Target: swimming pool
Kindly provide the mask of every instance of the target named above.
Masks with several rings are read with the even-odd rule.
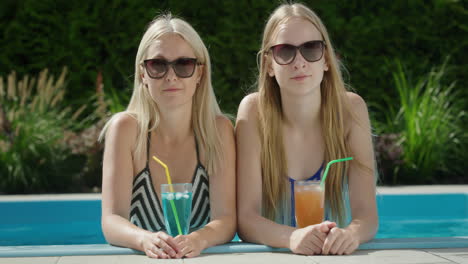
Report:
[[[400,195],[382,195],[377,198],[379,214],[379,231],[376,238],[405,238],[428,237],[445,237],[468,236],[468,194],[408,194]]]
[[[101,205],[99,199],[91,200],[59,200],[37,201],[0,201],[0,211],[3,215],[0,219],[0,247],[40,245],[74,245],[107,244],[101,232],[100,219]],[[449,194],[381,194],[377,196],[377,201],[379,216],[379,230],[371,248],[386,247],[386,242],[410,241],[414,238],[421,242],[440,241],[429,239],[440,237],[448,238],[453,237],[461,238],[458,242],[461,246],[468,247],[468,193],[453,193]],[[366,244],[362,244],[360,248],[366,248]]]

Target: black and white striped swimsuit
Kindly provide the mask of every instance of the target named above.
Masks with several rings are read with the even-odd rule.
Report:
[[[146,167],[135,177],[133,182],[132,197],[130,209],[130,222],[141,228],[154,232],[161,231],[166,231],[163,213],[160,201],[155,191],[149,168],[149,160],[150,132],[148,135]],[[195,138],[197,158],[197,163],[192,180],[192,206],[190,226],[190,232],[199,229],[208,223],[210,219],[209,184],[209,179],[206,170],[200,161],[199,156],[198,144]]]

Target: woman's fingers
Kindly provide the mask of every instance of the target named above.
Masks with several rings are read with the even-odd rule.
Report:
[[[165,253],[164,254],[163,250],[154,245],[148,250],[150,251],[146,253],[154,253],[151,255],[156,255],[155,259],[156,258],[159,258],[166,259],[170,257]]]
[[[308,249],[310,250],[308,251],[312,253],[310,254],[307,255],[315,255],[320,254],[322,250],[321,246],[318,245],[317,242],[312,241],[308,241],[308,243],[304,246]]]
[[[167,242],[162,239],[158,238],[155,238],[154,240],[154,244],[161,249],[170,256],[173,257],[175,257],[177,253]]]
[[[319,225],[315,225],[317,226],[311,226],[309,227],[305,236],[299,246],[300,248],[299,252],[301,252],[301,254],[312,255],[319,254],[321,253],[323,244],[327,234],[322,232]]]
[[[197,252],[193,251],[190,252],[185,255],[188,259],[189,258],[195,257],[199,255],[201,255]]]
[[[315,233],[311,233],[313,234],[310,234],[310,237],[308,242],[318,248],[320,250],[315,250],[316,254],[321,253],[325,238],[322,238],[319,234]]]
[[[351,242],[349,246],[345,249],[344,254],[348,255],[352,253],[358,248],[359,244],[356,242]]]
[[[178,244],[174,238],[163,232],[158,232],[158,237],[168,244],[175,252],[176,254],[180,249]]]
[[[338,230],[337,228],[333,228],[329,233],[325,240],[323,245],[322,254],[326,255],[330,253],[330,250],[334,243],[337,238],[338,233],[337,230]]]
[[[151,258],[155,258],[157,259],[160,257],[150,249],[146,249],[148,250],[145,250],[145,254],[149,257]]]
[[[322,247],[325,240],[328,234],[323,232],[322,231],[320,226],[318,226],[310,230],[308,235],[311,239],[314,238],[316,239],[318,243],[317,245],[321,247]]]
[[[314,234],[321,242],[323,246],[323,244],[328,235],[328,233],[318,232],[314,232]]]
[[[321,232],[328,233],[332,228],[336,227],[336,223],[335,222],[325,221],[318,225],[318,227]]]
[[[352,245],[352,241],[350,240],[345,240],[341,245],[339,249],[338,249],[336,254],[338,255],[342,255],[344,254],[346,249],[348,248],[351,243]]]
[[[181,257],[188,256],[186,255],[192,252],[192,251],[191,247],[187,246],[184,246],[181,250],[177,255],[178,258],[183,258]]]
[[[337,236],[333,244],[330,248],[329,253],[332,254],[337,254],[339,252],[340,248],[344,242],[344,240],[345,240],[343,236]]]
[[[310,243],[304,243],[300,245],[295,253],[297,254],[306,255],[314,255],[315,249],[314,245]]]

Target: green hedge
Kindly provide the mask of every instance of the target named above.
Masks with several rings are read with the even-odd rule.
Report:
[[[94,91],[97,73],[103,72],[105,89],[115,89],[128,97],[131,93],[134,60],[138,44],[147,23],[159,12],[169,10],[189,21],[205,40],[211,54],[213,63],[213,79],[217,95],[223,109],[234,114],[241,99],[254,82],[256,71],[256,53],[259,47],[263,28],[268,15],[279,3],[272,1],[149,1],[145,0],[125,1],[120,0],[106,1],[25,0],[21,1],[3,1],[0,5],[0,31],[4,33],[0,43],[2,50],[0,54],[0,75],[4,76],[14,69],[20,74],[34,74],[46,67],[57,73],[64,65],[70,68],[68,100],[73,104],[80,104]],[[468,11],[462,1],[425,0],[365,1],[361,0],[345,1],[303,1],[319,14],[329,29],[333,41],[349,72],[348,81],[368,101],[381,102],[381,93],[396,94],[390,81],[392,71],[387,62],[399,57],[404,65],[410,65],[414,74],[423,74],[434,65],[441,64],[446,55],[451,55],[451,80],[458,80],[458,86],[467,95],[463,86],[468,80],[468,65],[463,61],[468,55],[466,34],[468,29]]]

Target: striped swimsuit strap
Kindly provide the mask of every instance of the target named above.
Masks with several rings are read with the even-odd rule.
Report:
[[[133,182],[132,197],[130,211],[130,221],[134,224],[146,230],[155,231],[166,230],[164,222],[163,212],[160,201],[156,193],[149,168],[149,154],[151,134],[149,132],[147,143],[147,158],[145,168],[135,177]],[[198,144],[195,138],[197,158],[197,164],[192,179],[192,206],[190,226],[191,231],[197,229],[209,222],[210,216],[209,187],[209,179],[206,170],[200,161],[199,156]]]

